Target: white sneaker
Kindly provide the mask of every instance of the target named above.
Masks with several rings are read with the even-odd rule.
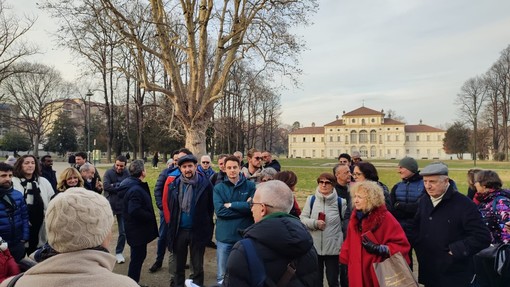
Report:
[[[120,264],[125,263],[125,259],[123,255],[121,254],[116,254],[116,260],[118,264]]]

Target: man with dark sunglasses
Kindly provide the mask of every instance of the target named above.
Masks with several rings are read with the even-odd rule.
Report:
[[[245,176],[248,180],[255,182],[256,182],[260,172],[262,171],[262,153],[258,150],[254,148],[252,148],[247,152],[248,165],[247,167],[243,167],[241,171]]]

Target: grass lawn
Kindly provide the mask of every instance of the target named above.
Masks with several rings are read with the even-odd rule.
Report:
[[[336,164],[336,160],[330,159],[290,159],[283,158],[278,159],[281,164],[283,170],[292,170],[298,175],[298,182],[296,190],[296,197],[301,207],[304,203],[307,196],[313,193],[317,185],[316,180],[317,176],[323,172],[328,172],[332,173],[332,167]],[[460,192],[465,194],[467,191],[467,186],[466,175],[468,170],[473,167],[473,161],[449,160],[443,162],[448,165],[450,170],[449,174],[452,179],[455,180]],[[380,181],[386,184],[391,189],[393,185],[400,180],[397,170],[398,160],[373,160],[372,162],[376,167],[379,173]],[[477,167],[483,169],[491,169],[496,171],[500,175],[505,187],[510,187],[510,162],[477,161]],[[152,193],[156,182],[157,178],[163,167],[161,163],[159,169],[152,169],[150,163],[146,164],[147,174],[146,180],[150,187]],[[420,169],[432,162],[432,160],[418,160]],[[106,169],[100,169],[101,176],[103,175]]]

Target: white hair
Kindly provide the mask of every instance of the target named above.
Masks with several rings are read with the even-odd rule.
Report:
[[[259,194],[261,203],[265,203],[270,205],[274,208],[270,208],[270,213],[278,212],[282,212],[289,213],[293,206],[294,202],[294,198],[291,190],[284,182],[277,180],[265,182],[257,185],[256,193]]]

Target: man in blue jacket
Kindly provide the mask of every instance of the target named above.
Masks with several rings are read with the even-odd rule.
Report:
[[[169,249],[173,254],[175,262],[174,278],[176,287],[183,287],[185,279],[185,268],[189,247],[193,272],[191,278],[198,285],[203,286],[204,280],[204,275],[203,262],[206,245],[211,241],[213,230],[213,214],[214,210],[212,198],[212,185],[208,178],[201,173],[197,172],[197,160],[195,156],[191,155],[182,156],[178,161],[178,165],[181,173],[168,187],[168,191],[167,200],[162,202],[165,206],[163,208],[169,211],[168,238]]]
[[[239,159],[235,156],[229,156],[225,158],[225,171],[227,176],[224,181],[214,186],[213,199],[215,212],[217,217],[216,226],[217,262],[217,282],[221,286],[226,269],[227,259],[234,244],[242,238],[240,231],[248,227],[254,223],[249,202],[253,197],[256,188],[254,183],[247,180],[240,172],[240,164]]]
[[[28,210],[21,192],[13,189],[12,182],[13,167],[6,163],[0,162],[0,237],[7,242],[10,251],[16,262],[20,262],[25,256],[25,243],[29,238],[29,229]]]

